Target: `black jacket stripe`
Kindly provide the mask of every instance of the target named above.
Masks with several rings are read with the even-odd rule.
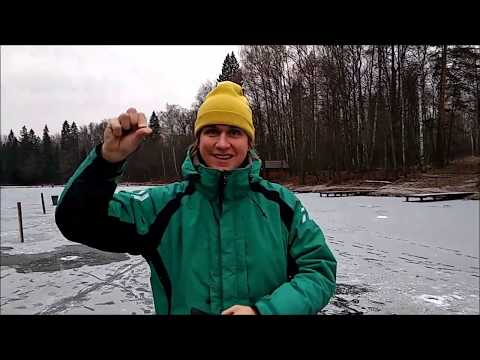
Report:
[[[282,200],[278,192],[264,188],[259,182],[254,182],[249,184],[252,191],[261,193],[268,199],[275,202],[279,205],[280,209],[280,215],[282,220],[290,232],[293,220],[293,211],[283,199]]]
[[[178,193],[176,197],[168,203],[164,208],[157,216],[155,221],[150,228],[148,235],[151,239],[148,246],[142,254],[146,260],[152,264],[164,289],[167,300],[168,308],[168,314],[171,314],[171,304],[172,288],[170,279],[168,273],[157,249],[170,220],[173,215],[180,207],[182,198],[187,195],[191,195],[194,191],[194,187],[191,181],[183,193]]]
[[[290,233],[293,221],[294,211],[288,205],[280,196],[278,192],[264,188],[259,182],[253,182],[249,184],[252,191],[261,193],[267,199],[275,202],[279,205],[280,211],[280,215],[283,222],[286,226]],[[290,253],[290,249],[289,247],[287,258],[287,274],[290,279],[299,271],[298,266],[294,259]]]

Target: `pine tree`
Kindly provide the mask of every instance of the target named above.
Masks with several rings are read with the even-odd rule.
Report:
[[[18,150],[18,155],[16,167],[17,168],[18,180],[21,184],[25,184],[27,181],[26,176],[27,178],[27,172],[25,168],[26,161],[30,155],[31,146],[29,134],[27,129],[25,125],[21,129],[20,134]]]
[[[30,145],[31,143],[31,150],[33,154],[38,154],[40,150],[40,139],[35,133],[33,129],[30,129],[28,134]]]
[[[222,81],[231,81],[236,83],[242,85],[243,81],[241,73],[239,64],[233,52],[231,54],[227,54],[222,66],[222,71],[217,80],[217,84]]]
[[[78,128],[75,122],[76,121],[73,121],[70,130],[70,140],[72,165],[76,168],[79,164],[80,157],[79,148],[79,133]]]
[[[56,167],[59,165],[55,163],[54,154],[54,146],[51,139],[47,125],[45,125],[43,132],[41,152],[42,155],[41,160],[42,175],[41,176],[43,182],[50,183],[54,182],[55,180]]]
[[[69,148],[70,138],[70,132],[71,134],[70,126],[67,120],[65,120],[62,126],[61,135],[61,141],[60,143],[62,150],[67,150],[68,146]]]
[[[60,172],[62,181],[66,181],[71,174],[71,170],[73,167],[72,155],[71,150],[72,150],[71,133],[71,129],[69,124],[67,120],[65,120],[62,126],[60,141]]]
[[[35,134],[32,128],[28,132],[27,129],[24,125],[21,130],[21,136],[19,150],[19,160],[17,164],[18,174],[20,183],[24,185],[29,185],[33,183],[38,182],[38,178],[40,174],[40,170],[38,165],[39,159],[39,155],[40,139]]]
[[[229,80],[230,74],[230,56],[228,53],[224,60],[222,67],[222,71],[217,80],[217,83],[223,81]]]
[[[28,150],[30,146],[30,140],[29,133],[25,125],[24,125],[21,130],[20,133],[20,146],[22,149],[23,150]]]
[[[243,79],[239,64],[232,50],[231,56],[230,58],[232,71],[231,80],[232,81],[242,86],[243,84]]]
[[[4,151],[3,162],[4,169],[2,169],[2,174],[4,170],[5,172],[2,177],[2,182],[9,184],[16,184],[18,181],[18,173],[17,175],[19,145],[18,141],[14,134],[12,129],[11,129],[6,142],[3,147],[4,147]]]
[[[160,126],[159,119],[155,111],[152,111],[152,113],[149,122],[149,126],[152,130],[152,134],[151,134],[150,138],[154,139],[158,139],[160,136]]]

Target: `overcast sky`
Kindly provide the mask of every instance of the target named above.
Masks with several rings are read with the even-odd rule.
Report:
[[[153,110],[164,110],[166,103],[180,105],[189,109],[202,83],[208,80],[214,82],[220,73],[225,56],[233,50],[238,60],[239,46],[156,46],[1,46],[1,133],[6,136],[12,128],[17,138],[22,125],[33,129],[38,136],[42,136],[44,126],[47,124],[51,134],[60,133],[62,124],[66,119],[71,124],[74,120],[78,126],[85,125],[118,115],[132,106],[145,113],[148,118]]]

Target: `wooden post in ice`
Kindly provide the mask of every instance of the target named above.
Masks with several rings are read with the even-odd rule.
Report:
[[[42,203],[43,213],[46,214],[45,206],[44,201],[43,193],[41,193],[41,199]]]
[[[19,223],[19,227],[21,240],[22,244],[24,242],[23,229],[22,216],[21,203],[19,202],[17,202],[18,217]]]

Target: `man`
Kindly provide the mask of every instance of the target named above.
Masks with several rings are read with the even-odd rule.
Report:
[[[328,303],[335,291],[336,261],[327,245],[323,234],[294,194],[282,186],[260,178],[261,161],[253,149],[255,134],[252,118],[252,112],[240,86],[232,82],[220,82],[207,96],[198,112],[195,124],[195,143],[190,147],[182,167],[183,180],[169,185],[153,187],[141,192],[115,192],[116,182],[129,156],[151,132],[147,125],[145,116],[132,108],[117,118],[110,120],[104,134],[104,141],[93,150],[69,180],[60,198],[56,213],[56,223],[66,238],[106,251],[123,252],[144,256],[151,268],[151,284],[157,314],[192,314],[199,313],[232,315],[255,314],[315,314]]]

